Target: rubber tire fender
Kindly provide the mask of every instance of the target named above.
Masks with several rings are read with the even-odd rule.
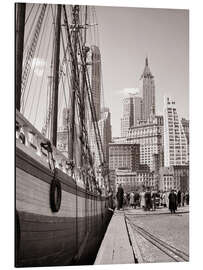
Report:
[[[51,183],[50,190],[50,204],[52,212],[58,212],[60,208],[61,204],[61,200],[62,194],[61,184],[60,181],[54,178],[53,179]]]

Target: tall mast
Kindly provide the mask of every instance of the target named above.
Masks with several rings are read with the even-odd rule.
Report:
[[[72,39],[71,41],[73,50],[72,55],[71,75],[71,86],[72,90],[71,97],[71,101],[70,120],[70,136],[69,144],[70,153],[69,151],[70,158],[73,162],[74,147],[75,127],[75,102],[76,92],[78,85],[78,75],[76,70],[77,60],[78,40],[79,20],[79,7],[80,6],[76,5],[72,7],[72,32],[71,30],[72,35]]]
[[[15,81],[16,101],[16,110],[17,108],[20,112],[21,103],[20,105],[21,97],[21,88],[22,68],[23,58],[24,40],[24,36],[25,20],[25,16],[26,4],[24,3],[19,3],[15,6],[17,10],[16,25],[16,37],[15,50],[16,54],[15,67]]]
[[[57,143],[57,127],[58,107],[58,95],[59,75],[59,69],[60,49],[60,37],[61,17],[61,5],[57,5],[57,12],[55,30],[55,39],[54,54],[54,58],[53,77],[53,85],[52,98],[52,102],[53,110],[51,118],[51,133],[50,138],[51,142],[55,147]]]
[[[84,39],[82,47],[82,59],[83,57],[82,66],[82,78],[81,91],[81,95],[80,114],[80,130],[81,148],[81,153],[84,152],[83,151],[84,143],[84,127],[86,119],[85,110],[86,110],[85,106],[86,96],[86,67],[87,63],[86,62],[87,58],[87,54],[89,50],[89,47],[86,46],[86,42],[87,20],[87,5],[85,8],[85,14],[84,33]],[[81,154],[81,155],[80,158],[80,166],[84,165],[83,164],[83,155]]]

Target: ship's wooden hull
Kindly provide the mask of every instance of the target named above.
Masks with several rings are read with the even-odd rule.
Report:
[[[62,188],[62,198],[60,210],[56,213],[51,212],[49,197],[50,187],[53,176],[49,168],[42,163],[36,156],[27,152],[23,145],[19,145],[16,149],[16,266],[45,266],[60,265],[89,264],[93,263],[94,257],[105,232],[112,214],[108,209],[108,204],[107,199],[89,192],[75,185],[73,179],[59,170],[57,172],[57,178],[60,180]]]

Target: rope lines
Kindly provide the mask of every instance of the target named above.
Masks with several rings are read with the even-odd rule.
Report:
[[[30,48],[26,56],[24,67],[22,74],[21,90],[22,94],[22,102],[23,100],[24,94],[27,83],[27,82],[31,68],[32,60],[34,56],[38,40],[41,28],[45,13],[47,4],[44,4],[42,7],[38,20],[36,25],[34,34],[33,35]],[[22,103],[22,108],[23,106],[23,101]]]
[[[44,73],[45,75],[45,66],[43,69],[43,73],[40,86],[39,91],[38,99],[37,103],[37,107],[34,120],[34,125],[36,124],[36,120],[38,115],[39,103],[42,91],[42,86],[45,78]],[[46,50],[45,63],[46,66],[47,60],[49,49],[51,37],[51,33],[50,33],[48,42]],[[45,20],[43,32],[44,32],[46,24],[46,22],[47,21]],[[47,17],[46,19],[48,18],[48,14],[47,12]]]
[[[36,56],[34,60],[34,66],[33,63],[33,59],[31,63],[32,67],[32,73],[31,77],[29,81],[29,86],[27,90],[26,89],[27,94],[27,96],[25,92],[26,97],[25,95],[24,98],[24,104],[23,111],[25,112],[26,107],[28,103],[28,98],[32,98],[30,96],[31,88],[32,88],[34,83],[33,82],[35,70],[36,70],[39,59],[40,49],[43,53],[44,52],[46,43],[44,42],[43,41],[42,43],[46,25],[46,24],[48,17],[49,10],[47,10],[47,11],[43,25],[42,34],[41,32],[40,38],[36,51]],[[33,112],[33,107],[35,99],[34,100],[34,96],[32,99],[31,106],[29,106],[28,118],[31,120],[31,115]],[[44,75],[45,67],[43,69],[43,75],[41,80],[43,80],[44,79]],[[51,35],[51,30],[48,41],[49,39],[48,46],[50,41]],[[41,88],[36,87],[36,89],[39,93],[39,90],[37,90]],[[35,96],[36,96],[36,92],[32,94]],[[41,43],[43,46],[41,49]],[[47,60],[46,59],[44,60],[43,58],[43,61]],[[49,50],[45,51],[48,52],[48,51]],[[47,56],[45,57],[47,58]],[[38,80],[37,82],[39,82]]]
[[[100,163],[102,168],[106,164],[104,152],[99,128],[97,120],[90,76],[91,64],[89,49],[91,53],[91,44],[95,46],[99,43],[96,13],[94,7],[80,6],[78,14],[78,22],[74,21],[73,11],[76,6],[71,6],[69,10],[64,4],[62,7],[63,20],[61,30],[61,39],[62,49],[60,54],[59,71],[59,107],[58,117],[60,117],[63,107],[73,110],[71,102],[74,94],[75,101],[74,105],[75,111],[73,132],[75,133],[72,144],[74,160],[80,159],[83,164],[84,170],[89,171],[89,175],[96,187],[97,185],[94,168],[94,154],[90,146],[93,142],[92,137],[94,135]],[[27,31],[27,37],[25,43],[26,47],[29,42],[30,44],[24,62],[23,80],[22,87],[22,111],[27,114],[29,119],[36,126],[37,122],[42,120],[41,114],[45,111],[46,116],[44,125],[42,131],[43,135],[50,133],[50,116],[52,112],[51,96],[53,65],[53,55],[50,49],[51,45],[51,41],[56,25],[56,9],[54,5],[47,5],[37,5],[36,9],[33,4],[27,13],[26,21]],[[37,79],[34,72],[37,68],[37,59],[40,59],[40,55],[43,55],[41,59],[46,63],[41,70],[42,74]],[[47,74],[48,63],[50,63],[51,76]],[[48,83],[47,88],[44,87],[46,78]],[[68,17],[72,18],[72,23],[68,22]],[[44,97],[44,106],[41,105]],[[54,41],[52,46],[54,50]],[[83,180],[87,183],[89,180]],[[47,89],[42,92],[43,88]],[[93,24],[89,23],[93,20]],[[69,130],[72,128],[70,124]],[[43,37],[45,33],[46,38]],[[31,76],[29,76],[31,70]]]
[[[37,15],[39,11],[40,7],[40,5],[38,5],[38,6],[32,20],[32,22],[30,22],[30,28],[27,29],[27,34],[28,32],[26,39],[24,43],[24,47],[25,49],[24,49],[26,52],[26,47],[27,47],[28,41],[30,38],[32,31],[33,27],[34,28]],[[27,48],[27,49],[28,52],[29,48]],[[27,52],[26,53],[27,55]]]
[[[29,86],[25,88],[23,99],[23,103],[22,112],[25,113],[28,100],[30,97],[31,88],[34,76],[34,72],[36,68],[37,64],[37,60],[39,56],[41,44],[42,44],[43,35],[44,31],[44,27],[43,26],[43,30],[39,40],[38,45],[36,49],[35,58],[32,59],[31,64],[31,68],[33,72],[31,74],[31,78],[28,77],[27,85],[29,82]],[[29,120],[32,111],[34,99],[33,97],[32,101],[28,115]],[[33,63],[33,59],[35,59],[34,64]]]
[[[30,9],[29,13],[25,21],[25,26],[29,18],[34,7],[34,5],[33,3]]]

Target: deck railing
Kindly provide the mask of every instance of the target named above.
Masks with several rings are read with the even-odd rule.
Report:
[[[23,144],[31,151],[43,159],[48,165],[50,162],[50,157],[48,153],[41,145],[41,143],[45,143],[49,140],[41,134],[17,109],[16,111],[16,140]],[[70,160],[61,153],[56,147],[52,146],[53,159],[55,164],[55,168],[59,169],[60,170],[64,173],[70,176],[71,176]],[[77,170],[74,170],[74,174],[73,179],[74,177],[77,184],[77,185],[84,188],[85,186],[84,182],[83,182],[82,178]]]

